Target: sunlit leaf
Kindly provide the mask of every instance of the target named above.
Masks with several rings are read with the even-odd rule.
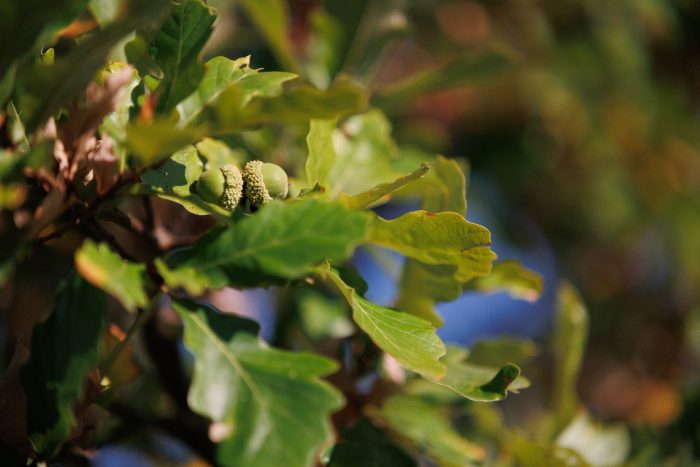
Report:
[[[354,195],[348,195],[341,193],[338,200],[343,204],[351,208],[360,208],[367,207],[380,200],[391,193],[420,178],[430,169],[428,163],[423,163],[419,168],[409,174],[402,176],[391,182],[379,185],[365,192]]]
[[[314,118],[310,123],[310,128],[307,137],[308,155],[305,167],[308,187],[310,187],[317,183],[325,187],[328,182],[328,175],[336,160],[336,155],[333,143],[333,133],[337,124],[337,119],[319,120]]]
[[[435,309],[435,302],[456,300],[460,295],[462,290],[462,282],[455,277],[456,266],[446,265],[428,265],[409,258],[406,262],[402,274],[400,292],[396,304],[398,308],[423,318],[438,326],[442,326],[442,319]],[[456,161],[437,156],[432,166],[432,171],[424,178],[421,208],[429,212],[454,212],[462,216],[466,215],[467,206],[466,195],[466,178]]]
[[[189,248],[178,251],[165,263],[161,261],[157,263],[160,272],[170,287],[183,287],[194,295],[200,294],[207,288],[218,289],[227,285],[258,286],[301,278],[313,271],[314,267],[326,260],[336,261],[348,258],[356,245],[364,239],[368,222],[366,213],[347,210],[338,204],[314,199],[306,199],[290,203],[275,201],[234,225],[213,230]]]
[[[196,90],[178,105],[178,109],[181,117],[181,122],[188,123],[194,119],[201,111],[204,106],[213,100],[230,85],[258,71],[250,67],[250,57],[245,57],[234,60],[229,59],[225,57],[219,56],[211,59],[204,64],[205,69],[204,76],[198,84]]]
[[[488,276],[478,277],[474,279],[466,285],[467,288],[485,293],[494,292],[508,292],[512,297],[532,302],[537,301],[543,291],[544,285],[543,277],[539,274],[526,268],[516,260],[506,260],[494,263],[492,272]]]
[[[341,406],[343,401],[341,394],[331,386],[318,379],[336,371],[337,364],[327,358],[304,352],[294,353],[271,348],[257,337],[258,325],[252,321],[232,315],[224,315],[211,308],[186,300],[173,299],[173,307],[183,321],[185,332],[185,344],[195,357],[193,381],[189,391],[188,401],[193,410],[228,428],[230,432],[219,445],[217,457],[221,465],[245,465],[305,467],[313,464],[314,454],[331,437],[329,414]]]
[[[248,127],[271,123],[286,123],[305,122],[311,119],[329,119],[362,111],[366,105],[366,93],[360,86],[348,79],[337,80],[327,90],[320,90],[288,73],[270,72],[255,74],[231,85],[212,102],[203,108],[202,112],[195,121],[207,121],[211,126],[213,131],[219,134],[239,131]]]
[[[339,290],[352,308],[354,321],[364,332],[368,334],[377,346],[389,354],[405,367],[426,377],[435,378],[441,378],[445,372],[445,367],[439,360],[446,352],[445,346],[436,333],[435,327],[430,323],[415,316],[375,304],[359,296],[354,289],[346,284],[335,270],[329,269],[325,274]]]
[[[233,149],[222,141],[210,138],[205,138],[196,145],[197,150],[207,163],[205,168],[216,167],[221,167],[228,164],[232,164],[242,168],[247,158],[246,154],[240,148]]]
[[[117,254],[112,251],[106,243],[97,244],[87,239],[75,255],[75,265],[77,270],[87,281],[118,299],[127,310],[132,312],[147,305],[148,301],[146,290],[151,284],[147,274],[145,265],[124,260]]]
[[[138,166],[144,167],[152,165],[162,158],[172,154],[186,146],[196,143],[207,134],[207,129],[203,127],[189,127],[181,128],[171,121],[163,120],[156,120],[152,122],[138,121],[129,125],[126,130],[127,139],[126,143]]]
[[[369,241],[374,244],[392,249],[408,257],[430,265],[451,265],[456,267],[454,276],[458,281],[464,282],[479,276],[487,275],[491,272],[492,261],[497,257],[490,247],[491,241],[490,232],[482,226],[466,221],[461,215],[451,212],[437,213],[433,214],[425,211],[414,211],[392,220],[387,220],[376,217],[370,230]]]
[[[381,111],[374,109],[363,114],[354,116],[346,120],[340,129],[333,132],[333,142],[336,155],[334,163],[327,176],[328,192],[332,198],[336,198],[342,193],[353,195],[369,190],[383,183],[387,183],[404,174],[393,168],[391,163],[399,157],[399,150],[391,136],[391,125]]]
[[[497,401],[506,397],[508,391],[517,391],[529,386],[529,381],[520,375],[520,369],[515,365],[509,363],[499,367],[493,368],[476,365],[467,361],[468,351],[451,345],[442,361],[446,365],[447,370],[444,378],[434,382],[450,389],[463,397],[474,401],[485,402]]]

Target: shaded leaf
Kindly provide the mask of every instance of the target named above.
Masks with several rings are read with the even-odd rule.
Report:
[[[55,307],[47,320],[37,325],[32,333],[31,354],[29,362],[20,372],[27,399],[28,420],[27,429],[34,450],[42,456],[50,456],[56,453],[69,436],[76,424],[72,405],[82,397],[87,375],[98,363],[100,341],[105,319],[106,301],[103,293],[76,274],[72,275],[58,290]]]
[[[355,328],[352,322],[348,317],[346,308],[336,301],[329,298],[317,292],[310,290],[306,290],[297,298],[301,325],[307,335],[313,339],[332,338],[342,338],[350,336],[355,332]]]
[[[238,3],[251,21],[260,31],[268,43],[272,51],[277,59],[283,67],[297,72],[298,68],[291,45],[293,43],[289,34],[290,22],[289,15],[286,2],[279,0],[239,0]]]
[[[325,274],[334,284],[345,298],[352,308],[354,321],[364,332],[368,334],[377,346],[392,356],[403,366],[426,377],[433,378],[441,378],[445,372],[445,367],[439,360],[446,352],[445,346],[436,333],[433,325],[426,321],[409,314],[387,308],[368,301],[357,294],[355,290],[344,282],[335,270],[329,269]]]
[[[401,291],[396,303],[397,308],[422,318],[439,327],[443,324],[442,318],[435,309],[435,303],[441,301],[451,301],[456,299],[461,295],[462,289],[460,282],[455,279],[456,266],[450,265],[429,265],[409,258],[404,265],[401,283]]]
[[[196,242],[192,248],[181,250],[172,256],[166,264],[160,260],[157,265],[167,284],[172,287],[183,287],[194,295],[200,294],[207,288],[219,289],[227,285],[248,286],[258,286],[301,278],[310,273],[320,263],[326,260],[336,261],[348,258],[356,245],[364,239],[369,217],[365,212],[350,211],[337,204],[314,199],[305,199],[289,203],[274,201],[257,212],[232,226],[213,230]]]
[[[424,176],[429,169],[428,163],[423,163],[419,168],[409,174],[402,176],[391,182],[379,185],[367,191],[352,196],[341,193],[338,200],[343,204],[354,209],[366,207],[371,205],[393,192],[403,187],[408,184],[417,180]]]
[[[342,405],[343,399],[339,392],[319,379],[337,370],[337,364],[327,358],[304,352],[295,353],[271,348],[257,337],[258,325],[252,321],[232,315],[224,315],[211,308],[186,300],[173,299],[173,307],[183,321],[185,332],[185,344],[195,356],[194,376],[187,400],[194,411],[230,428],[230,433],[219,445],[217,457],[221,465],[280,465],[305,467],[313,463],[314,454],[331,436],[329,414]]]
[[[467,54],[459,56],[439,68],[421,71],[377,91],[373,99],[373,104],[388,112],[392,112],[405,105],[413,102],[420,96],[428,93],[471,84],[493,76],[505,70],[510,64],[510,60],[501,52],[488,51],[475,54]]]
[[[307,179],[307,186],[311,187],[317,183],[325,187],[328,182],[328,175],[337,158],[333,142],[333,133],[337,124],[337,119],[332,119],[322,120],[314,119],[310,121],[309,132],[307,136],[308,155],[305,167]]]
[[[133,312],[138,308],[144,308],[148,303],[148,296],[145,290],[151,285],[144,264],[130,262],[123,259],[117,254],[112,251],[106,243],[97,244],[90,240],[86,240],[75,255],[75,265],[77,270],[87,281],[118,299],[126,310]]]
[[[204,67],[199,61],[198,56],[211,34],[216,16],[213,10],[201,0],[181,0],[173,9],[152,42],[150,49],[154,50],[153,58],[164,73],[164,78],[160,83],[157,90],[159,94],[157,108],[158,112],[167,113],[194,91],[204,75]]]
[[[531,302],[537,301],[543,291],[544,285],[544,278],[539,274],[526,268],[516,260],[506,260],[495,263],[491,272],[488,276],[478,277],[466,284],[466,288],[486,293],[493,292],[508,292],[513,298],[522,299]]]
[[[156,0],[147,2],[131,2],[122,18],[82,41],[67,54],[65,58],[52,64],[39,63],[20,71],[20,77],[26,90],[21,99],[22,112],[27,131],[33,131],[55,113],[69,100],[81,94],[98,69],[103,66],[112,48],[125,36],[134,30],[146,24],[159,15],[170,3],[165,0]]]
[[[72,21],[84,10],[87,4],[87,0],[56,0],[48,3],[42,0],[5,1],[0,10],[0,77],[4,77],[8,69],[14,61],[33,51],[37,53],[44,44],[51,40],[53,35]]]
[[[381,408],[380,415],[390,429],[409,441],[419,450],[424,452],[441,466],[450,467],[460,467],[484,460],[486,453],[485,449],[469,441],[460,435],[451,424],[449,410],[433,405],[419,397],[403,395],[394,395],[387,399]]]
[[[502,337],[500,338],[491,338],[477,342],[470,347],[468,357],[468,362],[477,365],[497,367],[504,362],[511,362],[517,365],[521,365],[539,353],[538,345],[529,340],[518,337]]]
[[[424,211],[413,211],[391,221],[376,217],[369,232],[369,242],[392,249],[406,256],[431,265],[452,265],[456,267],[454,277],[463,283],[475,277],[487,275],[491,272],[492,261],[497,257],[490,247],[491,241],[490,232],[484,227],[467,221],[457,213],[447,212],[434,214]]]
[[[418,465],[415,460],[399,447],[387,436],[386,431],[375,427],[367,418],[362,418],[352,426],[344,430],[341,434],[340,441],[333,449],[328,466],[333,467],[414,467]]]
[[[557,304],[553,334],[553,353],[555,357],[554,392],[554,419],[553,433],[559,433],[573,419],[579,407],[579,400],[576,386],[588,332],[588,314],[579,294],[570,283],[564,282],[559,287],[557,295]]]

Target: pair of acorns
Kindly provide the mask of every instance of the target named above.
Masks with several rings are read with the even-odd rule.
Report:
[[[256,209],[270,202],[274,199],[283,199],[288,195],[289,183],[286,172],[278,165],[257,160],[246,163],[242,172],[236,165],[228,164],[218,168],[212,168],[203,172],[196,182],[195,191],[202,200],[222,207],[231,212],[244,200],[249,208]]]

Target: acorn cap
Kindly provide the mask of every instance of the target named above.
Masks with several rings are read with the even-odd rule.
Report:
[[[199,197],[208,202],[219,205],[229,211],[233,211],[237,206],[242,198],[243,190],[243,179],[240,170],[234,165],[228,164],[218,168],[208,169],[200,176],[197,182],[196,191]]]
[[[288,192],[289,184],[287,174],[282,168],[275,164],[255,160],[247,163],[244,168],[243,175],[245,186],[245,195],[248,202],[251,206],[258,207],[268,203],[274,198],[284,199]]]

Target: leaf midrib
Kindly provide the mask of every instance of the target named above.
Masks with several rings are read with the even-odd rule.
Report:
[[[268,410],[268,403],[261,393],[259,388],[236,356],[202,320],[196,313],[190,313],[189,317],[214,344],[217,348],[231,364],[249,389],[252,395],[264,410]]]

